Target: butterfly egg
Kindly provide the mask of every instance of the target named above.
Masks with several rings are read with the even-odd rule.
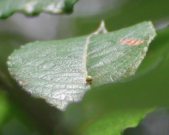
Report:
[[[91,85],[93,80],[92,76],[87,76],[86,79],[87,84],[90,84]]]
[[[135,46],[136,46],[140,45],[144,43],[144,40],[140,39],[132,38],[127,38],[125,39],[121,39],[120,42],[122,45]]]

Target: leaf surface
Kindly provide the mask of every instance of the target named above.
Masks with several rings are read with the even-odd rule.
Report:
[[[35,96],[41,97],[45,99],[50,103],[61,109],[65,109],[67,105],[71,102],[76,102],[81,100],[86,91],[93,87],[100,86],[109,83],[120,81],[124,79],[133,75],[136,71],[146,54],[149,45],[153,38],[155,37],[156,33],[153,26],[151,22],[145,22],[117,31],[108,33],[104,27],[103,22],[99,29],[94,33],[87,36],[69,39],[65,40],[55,41],[36,42],[28,44],[20,49],[15,51],[9,58],[8,64],[10,73],[20,84],[24,89],[31,93]]]
[[[150,112],[162,107],[169,107],[169,99],[168,101],[169,93],[168,89],[169,87],[168,79],[169,80],[168,70],[169,66],[169,55],[168,51],[169,47],[169,38],[168,40],[169,29],[165,29],[164,31],[159,31],[156,40],[152,44],[150,48],[147,56],[140,67],[139,71],[132,79],[128,79],[128,81],[122,83],[108,84],[100,87],[94,88],[90,91],[88,91],[83,99],[80,103],[76,104],[71,104],[64,113],[65,118],[64,120],[65,124],[68,128],[72,134],[83,134],[87,135],[94,134],[118,135],[120,135],[125,129],[137,126],[142,119]],[[163,132],[160,133],[163,134]]]

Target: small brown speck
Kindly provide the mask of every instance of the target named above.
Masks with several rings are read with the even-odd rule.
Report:
[[[91,86],[93,79],[91,76],[87,76],[86,79],[87,84],[90,84]]]

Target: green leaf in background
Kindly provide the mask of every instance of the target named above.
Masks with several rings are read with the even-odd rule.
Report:
[[[0,88],[0,134],[3,135],[40,135],[41,130],[39,128],[35,123],[34,125],[32,118],[27,115],[23,110],[18,108],[18,105],[13,102],[13,101],[9,99],[9,94],[5,92],[5,91]]]
[[[11,15],[16,12],[22,12],[28,15],[34,15],[38,14],[42,12],[46,12],[55,14],[66,13],[72,12],[73,8],[73,6],[77,0],[4,0],[0,0],[0,18],[5,18]]]
[[[34,132],[29,129],[26,125],[17,119],[15,118],[13,118],[10,120],[5,124],[4,125],[1,131],[0,130],[1,134],[2,135],[40,135],[38,132],[34,131]]]
[[[95,29],[101,19],[104,19],[109,30],[115,30],[119,29],[123,27],[127,27],[134,24],[141,22],[145,20],[150,20],[155,24],[160,27],[163,27],[164,23],[163,22],[168,21],[169,13],[168,7],[169,3],[169,1],[167,0],[161,0],[159,6],[159,1],[151,0],[114,0],[116,5],[116,1],[122,4],[118,7],[114,8],[113,4],[111,9],[107,10],[107,8],[102,9],[102,13],[94,15],[90,15],[83,17],[82,17],[80,13],[79,16],[72,19],[73,26],[72,27],[76,30],[72,31],[74,36],[78,35],[83,35],[88,33]],[[65,32],[63,36],[67,34]],[[96,3],[97,5],[97,0]]]
[[[122,131],[129,127],[136,127],[140,121],[141,120],[150,112],[154,110],[153,109],[149,109],[145,110],[141,108],[142,109],[121,110],[115,111],[112,113],[105,115],[102,116],[95,121],[88,124],[91,126],[87,127],[87,124],[86,126],[87,128],[81,129],[81,133],[79,134],[86,135],[120,135],[124,132]]]
[[[4,93],[5,92],[0,91],[0,131],[3,124],[6,119],[9,112],[9,104]]]
[[[127,128],[131,127],[135,127],[148,113],[156,109],[163,107],[169,107],[169,99],[168,101],[169,93],[169,82],[168,84],[169,77],[168,73],[169,65],[169,55],[168,51],[169,47],[169,38],[168,40],[169,29],[165,29],[165,30],[158,32],[158,35],[155,41],[151,45],[147,56],[140,67],[139,72],[132,78],[125,82],[121,83],[110,84],[95,88],[90,91],[88,91],[82,101],[77,104],[73,104],[69,106],[64,114],[65,114],[64,124],[68,128],[70,133],[74,135],[80,135],[82,134],[87,135],[93,134],[120,135]]]
[[[32,95],[46,99],[46,101],[59,108],[64,109],[71,102],[76,102],[81,100],[86,91],[92,87],[99,86],[105,84],[119,81],[133,75],[144,58],[148,49],[150,43],[156,34],[155,30],[151,22],[144,22],[115,32],[107,33],[103,23],[99,29],[94,33],[88,36],[57,41],[53,41],[39,42],[31,43],[14,52],[9,58],[8,64],[10,73],[26,91],[30,92]]]

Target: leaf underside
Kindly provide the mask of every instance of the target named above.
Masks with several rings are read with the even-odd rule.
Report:
[[[74,102],[80,101],[84,95],[86,91],[93,87],[99,86],[105,84],[119,81],[133,75],[136,71],[146,54],[149,45],[153,38],[155,37],[156,33],[153,26],[151,22],[145,22],[114,32],[106,33],[104,28],[100,29],[94,33],[88,36],[57,41],[47,41],[30,43],[25,46],[22,46],[21,49],[15,51],[9,58],[8,64],[9,70],[11,74],[19,83],[24,89],[30,93],[35,96],[44,98],[47,102],[53,105],[62,110],[64,110],[69,103]]]
[[[0,0],[0,18],[6,18],[16,12],[20,12],[24,13],[28,15],[36,15],[42,12],[52,13],[54,14],[67,13],[72,12],[74,3],[78,0]]]

